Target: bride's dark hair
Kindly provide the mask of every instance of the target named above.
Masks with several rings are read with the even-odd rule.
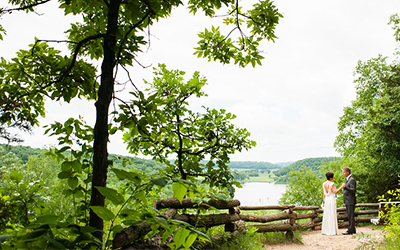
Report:
[[[327,172],[325,175],[327,179],[328,180],[334,177],[334,173],[332,172]]]

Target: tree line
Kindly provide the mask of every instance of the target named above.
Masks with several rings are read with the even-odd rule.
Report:
[[[300,160],[297,161],[291,164],[276,171],[274,171],[274,175],[276,175],[275,182],[278,183],[288,183],[289,181],[289,172],[299,170],[302,166],[310,167],[314,172],[319,174],[320,170],[320,167],[327,163],[340,160],[340,157],[318,157],[314,158],[308,158]]]

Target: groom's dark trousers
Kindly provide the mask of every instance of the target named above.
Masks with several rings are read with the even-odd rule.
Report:
[[[355,224],[354,209],[355,211],[356,197],[355,195],[356,191],[356,182],[354,178],[350,175],[348,179],[346,181],[346,186],[344,189],[344,193],[343,195],[344,199],[344,203],[346,206],[346,212],[349,220],[348,233],[356,233]]]

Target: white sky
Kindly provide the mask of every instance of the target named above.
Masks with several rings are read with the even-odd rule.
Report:
[[[353,73],[359,59],[363,61],[381,54],[391,56],[395,50],[396,45],[391,28],[388,24],[390,15],[397,13],[400,7],[399,0],[276,0],[275,4],[284,16],[276,30],[278,38],[275,43],[266,42],[259,48],[265,52],[262,66],[243,68],[233,65],[224,65],[197,58],[193,54],[197,39],[197,33],[221,20],[206,20],[200,16],[192,16],[183,8],[175,10],[170,18],[151,28],[151,47],[137,58],[142,64],[155,66],[159,63],[165,63],[168,69],[179,69],[187,72],[189,78],[194,71],[198,71],[208,79],[208,85],[203,89],[209,96],[190,102],[196,110],[202,105],[214,108],[223,108],[237,115],[234,124],[239,127],[244,127],[251,132],[251,138],[257,142],[257,147],[231,156],[232,161],[258,161],[279,162],[294,161],[311,157],[338,156],[333,147],[334,140],[337,135],[337,124],[345,106],[348,106],[355,97]],[[35,36],[41,39],[64,39],[62,32],[69,27],[68,21],[64,20],[59,12],[39,8],[38,12],[44,15],[18,13],[3,16],[0,22],[7,31],[4,41],[0,41],[0,56],[10,60],[20,48],[26,49]],[[75,102],[69,105],[57,103],[49,103],[46,118],[42,120],[42,126],[56,120],[61,122],[73,115],[82,114],[90,125],[94,125],[95,111],[93,103]],[[36,129],[33,136],[23,135],[25,141],[22,145],[41,147],[55,144],[56,140],[43,135],[43,129]],[[152,80],[152,68],[144,69],[136,65],[130,72],[138,86],[143,88],[142,79]],[[119,136],[111,138],[110,153],[128,155]],[[6,5],[2,0],[1,7]]]

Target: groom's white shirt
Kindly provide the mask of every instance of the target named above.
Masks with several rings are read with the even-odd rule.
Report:
[[[350,175],[346,177],[346,181],[349,181],[347,180],[351,177],[351,173]]]

